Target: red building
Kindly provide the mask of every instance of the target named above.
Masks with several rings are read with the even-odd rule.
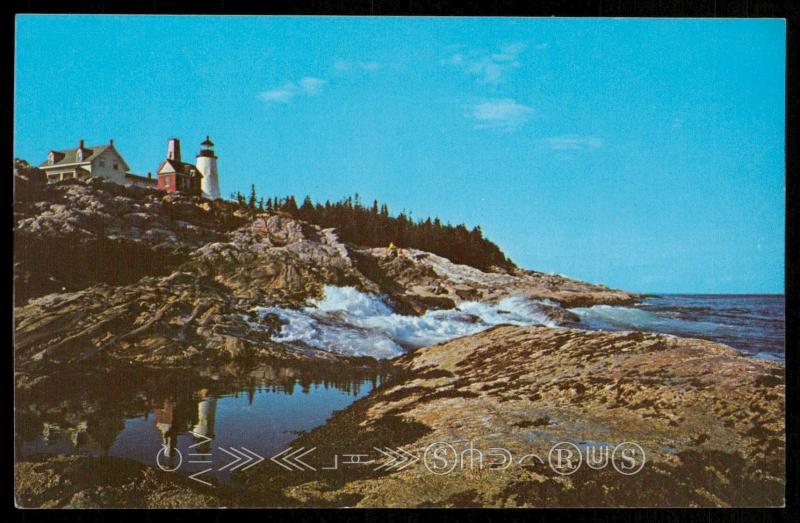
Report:
[[[188,194],[202,196],[202,174],[198,168],[192,164],[181,162],[180,141],[176,138],[172,138],[168,140],[168,148],[167,157],[159,166],[157,170],[158,180],[158,188],[167,192],[184,192]]]

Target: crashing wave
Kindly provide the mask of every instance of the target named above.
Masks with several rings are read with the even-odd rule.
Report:
[[[279,333],[273,337],[274,341],[288,343],[302,343],[324,350],[351,356],[369,356],[381,359],[394,358],[412,349],[427,346],[476,333],[498,324],[557,326],[555,322],[544,312],[544,308],[553,306],[551,302],[534,300],[519,296],[505,298],[494,304],[470,301],[460,303],[455,309],[428,311],[421,316],[408,316],[395,313],[383,297],[362,292],[352,287],[325,286],[323,297],[300,309],[289,309],[281,307],[259,307],[255,309],[262,319],[268,315],[276,315],[284,324]]]

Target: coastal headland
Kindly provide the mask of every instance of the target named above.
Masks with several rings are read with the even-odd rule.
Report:
[[[66,414],[75,404],[90,412],[94,396],[117,395],[125,413],[148,409],[137,401],[137,390],[161,375],[165,387],[203,375],[229,382],[246,379],[253,368],[279,364],[337,377],[377,371],[388,376],[375,390],[292,442],[293,447],[361,451],[389,449],[418,458],[402,467],[364,467],[356,471],[323,472],[321,462],[304,473],[266,472],[256,467],[233,475],[242,490],[223,485],[208,486],[123,458],[39,455],[16,458],[16,503],[26,507],[395,506],[781,506],[785,481],[784,370],[781,364],[747,357],[722,344],[655,333],[587,331],[569,308],[597,305],[635,305],[642,295],[512,266],[473,267],[415,247],[362,245],[341,239],[336,229],[326,228],[281,211],[261,212],[234,203],[139,187],[124,187],[99,179],[42,184],[33,168],[19,162],[15,171],[14,319],[15,407],[17,436],[44,420],[66,428],[79,422]],[[431,343],[395,333],[385,343],[397,357],[380,357],[363,350],[328,350],[322,341],[286,337],[291,312],[318,306],[329,288],[347,288],[356,298],[381,296],[392,321],[410,323],[445,318],[463,334]],[[641,468],[629,476],[610,466],[558,472],[549,460],[554,444],[572,445],[582,457],[591,445],[613,449],[634,442],[646,457]],[[423,456],[436,445],[485,460],[491,451],[494,467],[476,469],[459,462],[445,475]],[[480,304],[500,319],[484,326],[485,318],[465,312],[466,304]],[[536,324],[501,320],[511,298],[521,317],[538,319]],[[312,320],[338,329],[347,322],[334,312]]]

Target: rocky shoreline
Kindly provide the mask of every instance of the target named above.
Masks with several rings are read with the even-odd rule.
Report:
[[[18,372],[31,368],[38,375],[55,366],[99,358],[167,366],[210,365],[234,359],[344,359],[339,355],[311,347],[279,345],[270,341],[280,322],[254,324],[253,307],[267,305],[297,307],[322,294],[323,285],[351,286],[364,292],[386,295],[399,313],[418,315],[430,309],[448,309],[465,300],[492,302],[511,294],[553,302],[549,310],[557,322],[575,321],[564,307],[601,303],[632,304],[639,296],[558,276],[517,269],[504,269],[487,273],[422,251],[392,248],[368,249],[341,243],[334,232],[275,212],[248,215],[229,202],[215,202],[152,190],[124,188],[103,180],[92,179],[45,186],[15,208],[15,352]],[[125,267],[126,275],[115,274],[113,267]]]
[[[727,347],[706,341],[632,332],[607,333],[540,327],[500,326],[469,337],[422,349],[395,362],[405,371],[402,378],[335,415],[327,424],[298,440],[295,445],[330,450],[367,451],[374,447],[401,448],[421,458],[401,471],[325,474],[245,475],[250,491],[281,491],[279,502],[286,505],[389,507],[443,506],[612,507],[658,507],[781,506],[784,501],[784,369],[778,364],[748,358]],[[647,456],[639,473],[624,475],[609,465],[596,471],[585,464],[571,474],[557,474],[547,459],[551,448],[562,441],[584,449],[635,442]],[[464,450],[482,450],[484,460],[491,449],[508,449],[512,465],[493,468],[464,465]],[[432,472],[436,459],[425,459],[425,451],[443,442],[454,447],[461,459],[450,457],[451,473]]]
[[[371,394],[332,416],[327,423],[297,438],[291,446],[317,449],[306,461],[317,471],[287,472],[279,468],[256,468],[234,476],[244,488],[230,489],[220,484],[211,489],[119,458],[37,457],[17,461],[17,501],[24,506],[216,506],[501,507],[668,507],[782,506],[785,486],[784,368],[778,364],[746,357],[720,344],[659,334],[589,332],[565,328],[499,326],[478,334],[422,349],[392,362],[392,377]],[[397,470],[365,466],[326,470],[334,454],[368,454],[378,458],[375,448],[407,452],[418,459]],[[641,469],[629,475],[618,472],[612,461],[599,468],[589,468],[589,448],[613,448],[625,442],[635,442],[644,452]],[[584,452],[582,467],[567,475],[552,469],[550,451],[557,444],[574,444]],[[443,474],[429,450],[450,445],[458,455],[444,454],[453,469]],[[89,466],[109,471],[105,479],[81,473]],[[242,379],[236,372],[222,380]]]
[[[225,489],[204,487],[189,479],[165,472],[130,460],[106,457],[56,456],[20,461],[15,464],[15,475],[16,503],[18,507],[31,508],[94,508],[117,507],[144,508],[176,508],[225,507]]]
[[[71,409],[100,410],[92,401],[116,381],[129,384],[121,403],[136,412],[144,390],[161,380],[171,386],[198,373],[229,382],[246,379],[257,368],[277,362],[341,376],[364,370],[390,372],[393,378],[293,443],[331,452],[400,448],[418,454],[435,442],[506,449],[515,456],[534,454],[544,461],[554,441],[578,445],[636,442],[647,454],[647,465],[635,476],[585,468],[567,476],[529,461],[499,470],[461,470],[456,474],[432,474],[421,460],[400,471],[364,469],[337,474],[267,474],[254,469],[236,476],[248,489],[201,488],[195,483],[125,459],[54,456],[17,457],[15,476],[17,504],[28,507],[148,506],[157,507],[198,506],[775,506],[783,504],[785,435],[783,366],[748,358],[723,345],[700,340],[634,332],[584,332],[568,307],[633,304],[643,296],[558,276],[512,268],[483,271],[422,251],[392,247],[370,248],[340,242],[335,232],[279,213],[249,213],[226,201],[213,202],[145,189],[123,188],[102,180],[74,181],[41,187],[21,168],[15,178],[15,395],[17,434],[46,419],[69,428]],[[301,343],[277,343],[272,337],[283,328],[278,317],[258,317],[253,310],[266,305],[297,308],[322,295],[325,285],[348,286],[365,293],[384,295],[398,313],[415,316],[469,301],[494,303],[513,295],[541,301],[541,311],[559,327],[498,326],[473,335],[419,349],[390,362],[339,354]],[[97,394],[76,394],[81,386]]]

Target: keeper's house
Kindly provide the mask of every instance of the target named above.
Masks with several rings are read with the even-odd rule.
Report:
[[[95,146],[85,146],[84,140],[80,140],[77,148],[57,151],[53,150],[49,152],[47,160],[38,167],[46,173],[48,184],[69,179],[85,179],[91,177],[102,177],[123,185],[130,185],[158,188],[158,181],[149,174],[146,177],[130,173],[128,165],[114,146],[113,139],[107,144]]]

